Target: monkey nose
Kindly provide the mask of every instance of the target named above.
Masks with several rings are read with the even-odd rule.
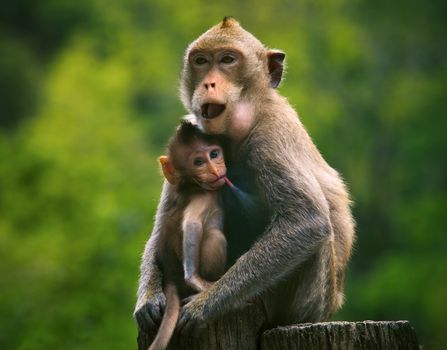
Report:
[[[204,83],[205,88],[208,90],[209,88],[213,88],[214,89],[216,84],[214,83]]]
[[[219,175],[218,171],[215,166],[211,165],[211,173],[217,177],[219,177]]]

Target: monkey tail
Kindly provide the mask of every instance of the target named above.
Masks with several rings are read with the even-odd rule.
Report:
[[[167,283],[165,288],[166,302],[166,307],[159,330],[153,342],[149,348],[149,350],[162,350],[166,349],[174,331],[179,316],[180,308],[180,300],[178,292],[176,286],[172,283]]]

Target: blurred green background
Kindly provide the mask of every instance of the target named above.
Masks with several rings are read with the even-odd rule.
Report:
[[[358,238],[347,278],[347,303],[336,319],[353,320],[410,320],[427,349],[444,349],[447,343],[447,235],[445,225],[447,202],[447,113],[447,61],[446,26],[447,1],[286,1],[270,2],[229,0],[218,4],[189,0],[176,4],[167,1],[117,0],[40,1],[19,0],[0,3],[0,349],[135,349],[136,328],[132,318],[141,252],[150,231],[162,181],[156,159],[184,111],[176,94],[183,52],[189,42],[225,15],[232,15],[268,46],[286,50],[288,71],[280,92],[289,98],[328,162],[345,176],[355,202],[354,212],[358,225]]]

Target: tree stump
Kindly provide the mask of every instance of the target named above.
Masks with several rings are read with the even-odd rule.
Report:
[[[308,323],[275,328],[262,333],[265,320],[265,311],[259,303],[235,312],[226,316],[207,327],[197,339],[187,335],[182,337],[175,333],[167,350],[320,350],[416,350],[420,349],[415,331],[408,321],[382,321],[344,322],[329,322],[312,324]],[[149,334],[140,329],[138,336],[138,350],[147,350],[155,336],[155,331]]]
[[[276,350],[307,350],[311,349],[326,350],[396,350],[400,349],[419,350],[419,346],[416,334],[408,321],[381,321],[377,322],[371,321],[365,321],[361,322],[331,322],[311,324],[302,324],[276,328],[265,332],[262,336],[262,344],[261,349]]]

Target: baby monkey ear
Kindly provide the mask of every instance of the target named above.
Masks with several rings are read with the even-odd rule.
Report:
[[[161,165],[164,177],[166,178],[168,182],[172,184],[176,184],[178,181],[178,179],[175,173],[175,170],[168,156],[163,155],[159,157],[159,161]]]

